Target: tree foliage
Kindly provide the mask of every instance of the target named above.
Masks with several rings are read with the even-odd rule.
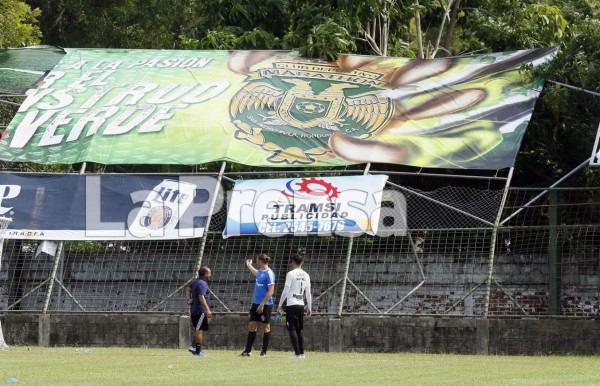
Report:
[[[521,171],[520,181],[524,182],[533,174],[546,177],[541,181],[547,182],[570,171],[590,157],[600,118],[600,105],[599,101],[600,83],[600,5],[579,1],[564,6],[565,18],[570,22],[558,54],[549,66],[539,69],[537,75],[556,82],[574,86],[581,90],[575,90],[553,83],[547,83],[528,130],[518,159],[517,170]],[[589,169],[570,183],[574,185],[600,185],[600,176],[597,169]]]
[[[2,0],[0,3],[0,49],[12,47],[18,47],[39,44],[41,36],[41,31],[38,24],[38,18],[41,12],[39,9],[32,9],[22,1],[16,0]]]
[[[42,30],[42,43],[67,47],[214,49],[286,49],[299,51],[302,55],[332,60],[340,53],[350,53],[429,58],[561,45],[560,52],[550,66],[537,71],[535,75],[597,92],[600,90],[600,4],[596,0],[293,0],[3,0],[0,5],[0,47],[37,43]],[[578,164],[589,154],[600,116],[598,96],[548,83],[537,106],[517,161],[516,182],[546,185]],[[591,171],[579,183],[600,183],[596,171]]]

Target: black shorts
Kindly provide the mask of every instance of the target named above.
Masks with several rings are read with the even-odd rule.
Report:
[[[191,314],[191,322],[194,327],[196,331],[202,330],[203,331],[207,331],[209,330],[208,319],[204,313],[199,313],[201,314]]]
[[[259,305],[260,304],[255,304],[253,303],[249,313],[250,317],[250,321],[254,321],[259,322],[266,324],[270,323],[271,313],[272,313],[273,305],[264,305],[262,314],[258,314],[257,309]]]
[[[286,306],[286,327],[289,329],[302,330],[303,326],[304,306],[299,305]]]

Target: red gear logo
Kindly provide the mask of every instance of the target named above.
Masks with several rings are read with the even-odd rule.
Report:
[[[317,196],[319,197],[328,196],[329,200],[339,197],[337,188],[331,184],[323,180],[318,179],[314,178],[306,179],[303,178],[301,182],[295,184],[299,187],[298,192],[305,193],[312,196]],[[321,189],[312,189],[310,185],[318,185]]]

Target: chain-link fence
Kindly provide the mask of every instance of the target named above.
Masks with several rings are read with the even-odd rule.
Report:
[[[119,242],[59,242],[55,255],[39,251],[40,242],[25,240],[5,240],[0,273],[0,310],[47,312],[187,312],[184,291],[200,266],[210,266],[214,272],[211,287],[215,312],[247,312],[253,289],[253,279],[243,262],[263,251],[273,258],[271,266],[277,275],[276,297],[281,293],[290,255],[299,251],[305,254],[305,269],[310,273],[313,284],[314,311],[318,314],[377,314],[487,316],[553,315],[592,317],[598,314],[600,294],[600,210],[599,189],[553,189],[534,203],[529,203],[541,190],[512,188],[505,192],[504,182],[491,179],[470,185],[463,182],[430,188],[400,175],[391,175],[386,189],[404,195],[407,207],[407,230],[403,235],[346,237],[338,236],[304,236],[290,235],[276,238],[263,236],[221,237],[227,215],[225,206],[212,215],[208,231],[202,238],[167,241]],[[231,189],[234,180],[225,178],[223,190]],[[382,215],[382,224],[393,220]],[[500,222],[518,211],[508,222]]]

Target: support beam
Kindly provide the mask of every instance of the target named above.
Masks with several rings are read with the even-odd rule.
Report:
[[[486,292],[484,310],[484,318],[487,318],[489,313],[489,308],[491,293],[491,289],[493,277],[493,271],[497,237],[498,231],[501,225],[500,221],[504,208],[505,203],[508,195],[508,192],[514,169],[512,166],[509,171],[509,175],[506,182],[502,199],[497,213],[496,220],[494,224],[492,232],[492,236],[490,242],[489,265],[488,270]]]
[[[549,229],[548,252],[549,263],[548,282],[549,284],[548,315],[560,315],[560,279],[558,265],[558,236],[559,212],[558,214],[559,198],[557,190],[552,190],[549,194],[550,205],[549,210]]]

